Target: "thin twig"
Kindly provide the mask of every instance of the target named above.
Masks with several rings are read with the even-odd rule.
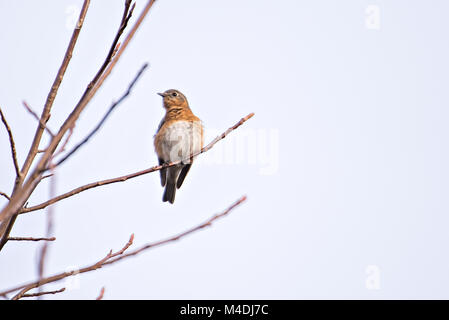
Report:
[[[45,175],[41,177],[41,181],[45,179],[53,176],[55,174],[51,173],[46,175]]]
[[[0,292],[0,296],[5,296],[8,294],[20,290],[22,290],[11,299],[15,300],[19,299],[28,291],[48,283],[52,283],[73,275],[93,271],[105,266],[116,262],[128,257],[134,256],[149,249],[164,245],[165,244],[179,240],[188,235],[212,225],[213,222],[227,215],[235,208],[246,200],[246,196],[243,196],[221,213],[213,216],[203,223],[186,231],[161,241],[147,244],[138,249],[126,254],[125,251],[132,245],[133,239],[133,235],[131,235],[130,239],[126,245],[119,251],[115,253],[110,252],[102,259],[93,264],[78,270],[73,270],[68,272],[64,272],[36,281],[22,285]]]
[[[63,59],[62,63],[54,80],[51,88],[48,94],[42,114],[40,118],[39,125],[37,129],[30,149],[28,155],[22,168],[22,174],[26,176],[36,155],[44,129],[41,123],[46,123],[50,117],[50,112],[59,89],[70,61],[71,60],[76,43],[81,30],[90,4],[90,0],[85,0],[81,9],[77,23],[74,29]]]
[[[103,180],[91,183],[81,186],[47,201],[38,205],[32,206],[33,207],[23,208],[20,212],[21,214],[46,208],[48,206],[57,202],[75,195],[81,192],[94,188],[114,183],[123,182],[133,178],[163,169],[180,164],[180,163],[189,159],[190,161],[190,155],[189,158],[178,161],[155,166],[147,169],[123,176],[115,178]],[[231,132],[236,129],[252,117],[254,116],[254,113],[250,113],[245,117],[243,118],[233,126],[228,129],[220,135],[216,137],[213,141],[192,156],[194,157],[209,150],[218,142],[223,139]]]
[[[27,109],[27,110],[40,124],[50,135],[52,137],[54,137],[54,135],[52,131],[50,130],[46,124],[37,114],[29,105],[26,101],[22,101],[23,106]],[[36,153],[38,153],[37,151]]]
[[[50,166],[51,169],[53,169],[57,166],[54,164],[53,163],[53,159],[65,151],[65,149],[69,142],[74,130],[74,126],[70,128],[66,138],[64,142],[61,146],[58,151],[55,152],[51,159]]]
[[[149,64],[145,63],[141,68],[133,80],[129,85],[127,91],[115,102],[111,105],[109,109],[98,124],[86,137],[61,159],[55,164],[55,168],[60,165],[77,151],[81,147],[88,142],[91,137],[100,129],[114,109],[124,100],[126,99],[131,92],[133,87],[145,70]]]
[[[0,196],[1,196],[5,197],[9,202],[10,198],[6,193],[0,191]]]
[[[137,255],[142,252],[149,249],[179,240],[184,237],[190,234],[207,227],[212,226],[213,222],[227,215],[236,207],[245,201],[246,201],[247,197],[243,196],[235,202],[224,211],[221,213],[213,216],[203,223],[199,225],[177,235],[157,242],[147,244],[138,249],[122,255],[114,259],[111,259],[104,263],[104,265],[111,264],[128,257]]]
[[[16,300],[21,298],[25,293],[32,289],[37,288],[45,284],[55,282],[70,276],[91,271],[95,270],[102,267],[105,262],[112,257],[116,256],[116,254],[112,254],[112,249],[104,258],[91,265],[86,267],[79,270],[74,270],[66,272],[61,273],[53,276],[41,279],[37,281],[8,290],[0,294],[1,297],[9,293],[22,289],[21,291],[12,298],[12,300]],[[119,251],[121,254],[132,244],[133,234],[130,239],[126,245]]]
[[[28,294],[24,294],[20,297],[22,298],[39,297],[45,295],[53,294],[57,294],[65,291],[66,288],[61,288],[61,289],[53,291],[40,292]]]
[[[38,271],[39,279],[42,279],[44,276],[46,257],[48,253],[48,242],[44,242],[41,247],[38,266]],[[50,206],[47,210],[47,224],[46,237],[50,237],[53,232],[53,226],[54,206]],[[51,162],[51,170],[52,176],[50,180],[49,193],[50,198],[54,197],[56,192],[56,177],[54,167]],[[43,292],[43,288],[41,285],[39,288],[39,292]]]
[[[102,287],[98,296],[96,299],[97,300],[102,300],[104,296],[105,290],[105,289],[106,288]]]
[[[54,237],[43,237],[39,238],[27,237],[10,237],[9,236],[8,241],[54,241],[57,239]]]
[[[151,8],[156,0],[149,0],[136,21],[128,34],[120,45],[111,62],[106,69],[103,74],[98,80],[97,86],[100,87],[104,81],[109,75],[130,42]],[[134,9],[134,4],[133,7]]]
[[[134,238],[134,234],[131,234],[131,235],[128,241],[123,248],[119,251],[115,253],[109,255],[108,259],[121,255],[133,244]]]
[[[20,169],[18,164],[15,143],[12,133],[12,131],[0,107],[0,113],[1,119],[7,131],[9,138],[10,145],[13,162],[16,173],[16,182],[21,176]]]
[[[101,76],[110,63],[113,57],[117,54],[119,46],[118,47],[118,42],[120,38],[127,26],[129,21],[132,16],[135,6],[135,2],[131,7],[131,0],[125,0],[125,6],[120,26],[113,41],[112,45],[111,45],[107,56],[103,64],[93,79],[89,84],[87,88],[86,93],[92,88],[96,85]]]

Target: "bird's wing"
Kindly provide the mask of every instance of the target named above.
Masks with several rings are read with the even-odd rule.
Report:
[[[165,117],[163,118],[162,119],[157,129],[157,132],[155,133],[159,132],[159,131],[165,122]]]
[[[181,186],[186,176],[189,171],[192,164],[190,163],[185,165],[184,165],[179,175],[176,186],[179,189]]]
[[[160,170],[161,184],[163,188],[166,184],[167,173],[167,169],[165,168],[166,169],[162,169]],[[159,165],[162,165],[164,162],[162,158],[158,158],[159,162]]]
[[[161,181],[161,185],[164,187],[166,184],[167,169],[161,169],[160,172]],[[165,117],[163,117],[157,129],[157,131],[155,137],[155,146],[157,150],[156,139],[157,133],[158,133],[165,122]],[[165,162],[160,156],[158,157],[159,165],[161,165]]]

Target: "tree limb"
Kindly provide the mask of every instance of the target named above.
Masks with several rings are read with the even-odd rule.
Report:
[[[114,183],[123,182],[133,178],[163,169],[180,164],[183,161],[189,160],[191,158],[189,155],[189,158],[178,161],[155,166],[147,169],[116,178],[108,179],[95,182],[84,185],[58,196],[38,205],[22,209],[19,214],[21,214],[46,208],[48,206],[57,202],[75,195],[81,192],[94,188]],[[218,142],[223,139],[231,132],[239,127],[249,119],[254,116],[254,113],[250,113],[220,135],[216,137],[213,141],[192,156],[194,157],[205,152],[209,150]]]
[[[4,296],[12,292],[22,289],[21,291],[12,298],[12,300],[17,300],[21,298],[25,293],[32,289],[40,287],[45,284],[52,283],[73,275],[87,272],[95,270],[102,267],[106,261],[116,256],[124,253],[131,245],[133,241],[134,235],[132,234],[128,242],[119,252],[113,253],[112,250],[103,258],[95,263],[79,270],[74,270],[67,272],[63,272],[59,274],[50,277],[44,278],[26,285],[23,285],[13,289],[8,290],[4,292],[0,293],[0,296]]]
[[[102,259],[93,264],[78,270],[74,270],[67,272],[63,272],[55,275],[22,285],[0,292],[0,296],[5,296],[10,293],[20,290],[21,291],[12,298],[14,300],[20,299],[28,291],[46,284],[56,282],[62,279],[75,275],[96,270],[106,265],[112,264],[125,258],[137,255],[138,254],[149,249],[164,245],[165,244],[179,240],[188,235],[212,225],[217,220],[229,214],[235,208],[246,200],[246,196],[243,196],[221,213],[213,216],[203,223],[184,232],[161,241],[147,244],[127,254],[124,252],[132,245],[133,241],[134,235],[131,236],[127,244],[119,251],[112,254],[112,250]]]

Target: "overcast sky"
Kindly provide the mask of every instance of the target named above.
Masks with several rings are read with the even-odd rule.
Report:
[[[204,121],[207,142],[249,113],[255,111],[255,117],[196,160],[173,205],[163,202],[158,172],[88,191],[54,205],[54,236],[58,239],[50,244],[46,275],[83,267],[103,258],[110,249],[119,250],[134,232],[134,247],[168,237],[197,225],[246,194],[249,200],[211,228],[117,264],[46,287],[50,289],[68,288],[54,299],[94,299],[105,286],[105,299],[201,299],[402,298],[449,298],[448,219],[449,200],[448,102],[449,46],[447,39],[449,2],[445,1],[369,0],[260,1],[158,0],[114,70],[77,123],[70,145],[76,145],[98,122],[113,101],[119,98],[144,62],[151,64],[133,90],[91,142],[57,170],[55,180],[58,195],[86,183],[134,172],[157,164],[152,138],[164,113],[159,92],[173,87],[186,94],[193,112]],[[21,104],[24,99],[40,114],[72,33],[73,24],[82,5],[82,0],[25,1],[0,1],[0,103],[15,136],[20,164],[24,161],[37,124]],[[102,63],[121,19],[124,1],[92,1],[69,68],[54,104],[49,127],[56,131]],[[39,243],[9,242],[0,253],[0,288],[5,289],[36,278]],[[46,210],[20,216],[10,236],[44,236]],[[14,175],[6,132],[2,126],[0,130],[0,191],[11,192]],[[49,198],[49,182],[42,183],[30,199],[31,206]],[[138,0],[132,24],[146,1]]]

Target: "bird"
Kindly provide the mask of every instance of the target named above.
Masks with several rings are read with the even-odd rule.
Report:
[[[170,89],[158,94],[163,97],[163,106],[165,110],[165,115],[160,123],[154,138],[154,145],[158,160],[160,165],[167,163],[183,160],[180,164],[166,168],[160,169],[160,178],[162,187],[165,187],[162,200],[173,204],[175,199],[176,190],[180,188],[184,180],[192,165],[193,159],[193,155],[201,151],[203,147],[203,127],[202,122],[198,117],[194,115],[184,94],[174,89]]]

